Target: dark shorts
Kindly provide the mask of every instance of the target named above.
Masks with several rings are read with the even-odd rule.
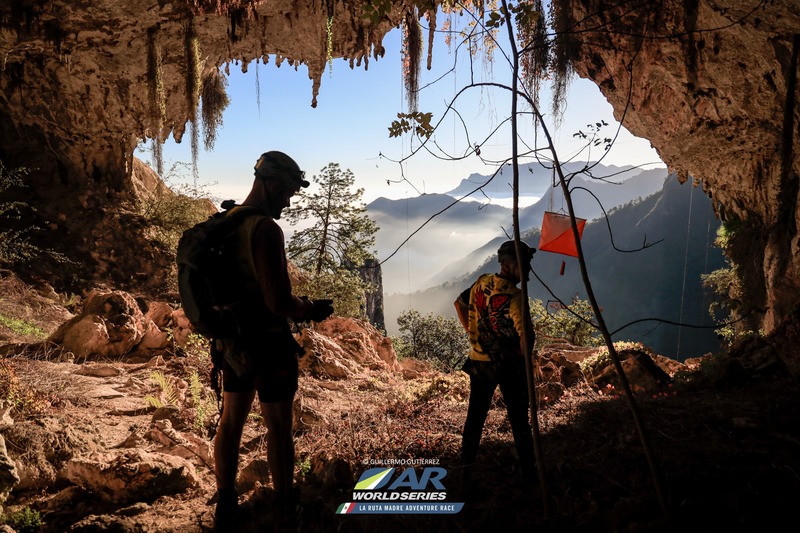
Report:
[[[255,390],[258,394],[259,401],[263,403],[272,403],[292,400],[298,388],[298,361],[297,354],[282,350],[275,350],[275,347],[263,341],[252,344],[248,351],[259,363],[254,368],[240,376],[232,369],[228,362],[223,360],[222,370],[223,392],[243,393]],[[241,344],[235,348],[242,349]]]

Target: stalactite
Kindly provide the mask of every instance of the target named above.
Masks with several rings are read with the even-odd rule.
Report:
[[[426,66],[427,70],[431,70],[432,66],[432,56],[434,44],[435,33],[437,21],[436,20],[436,8],[427,11],[426,15],[428,20],[429,27],[428,32],[428,46],[427,59]]]
[[[152,149],[154,165],[159,175],[163,174],[163,160],[159,134],[164,122],[166,113],[162,69],[162,51],[158,40],[159,28],[155,26],[148,30],[148,61],[147,65],[148,75],[148,97],[150,121],[153,125],[153,144]]]
[[[201,81],[200,80],[200,54],[199,41],[193,19],[190,19],[186,27],[185,40],[186,76],[186,83],[187,103],[190,115],[193,115],[192,110],[197,107],[199,98]]]

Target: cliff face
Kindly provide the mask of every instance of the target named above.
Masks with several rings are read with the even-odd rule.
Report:
[[[665,163],[683,179],[699,179],[723,220],[734,220],[730,251],[744,276],[743,315],[753,306],[766,310],[749,315],[750,327],[772,330],[800,301],[800,257],[797,230],[800,214],[798,207],[798,174],[800,170],[800,149],[797,74],[797,56],[800,43],[800,7],[796,1],[676,0],[611,4],[597,0],[571,0],[561,3],[574,45],[574,70],[596,82],[615,110],[615,116],[635,135],[649,139]]]

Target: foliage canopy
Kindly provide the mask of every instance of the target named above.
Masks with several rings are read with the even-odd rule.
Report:
[[[350,170],[344,170],[336,163],[330,163],[313,179],[316,183],[313,192],[301,190],[296,197],[295,204],[284,211],[284,218],[293,226],[306,225],[294,233],[287,244],[287,257],[306,273],[307,279],[302,280],[297,290],[313,298],[332,298],[338,314],[344,316],[363,316],[366,291],[371,289],[359,274],[359,270],[372,255],[370,249],[374,244],[378,226],[366,215],[366,207],[362,200],[364,189],[351,190],[356,179]]]

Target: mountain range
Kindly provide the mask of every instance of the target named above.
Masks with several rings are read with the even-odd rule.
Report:
[[[491,253],[491,248],[483,248],[494,240],[513,234],[512,210],[497,203],[506,197],[486,189],[478,202],[475,193],[472,201],[458,199],[481,183],[486,183],[491,177],[474,174],[460,183],[458,187],[445,194],[424,194],[416,197],[394,200],[381,197],[367,205],[367,212],[380,228],[376,235],[377,258],[382,262],[384,290],[385,294],[413,292],[441,284],[471,271]],[[603,180],[577,175],[569,183],[577,216],[590,220],[599,216],[602,212],[654,193],[660,189],[668,174],[665,168],[643,171],[630,168],[598,165],[593,168],[594,176],[613,176]],[[560,187],[551,187],[551,170],[541,166],[534,172],[529,165],[521,170],[520,193],[538,198],[537,202],[520,209],[521,228],[523,232],[540,226],[545,211],[566,209]],[[498,174],[489,184],[497,188],[501,178],[510,181],[510,172],[507,168],[503,175]],[[575,172],[587,165],[567,164],[564,171]],[[508,183],[499,189],[511,189]]]
[[[576,215],[589,220],[581,240],[591,282],[610,330],[622,329],[614,335],[615,340],[636,340],[667,356],[683,359],[719,349],[719,342],[708,314],[709,299],[699,277],[725,265],[721,251],[713,244],[719,225],[706,195],[690,184],[682,186],[664,168],[639,172],[624,181],[612,183],[575,176],[570,184]],[[454,317],[453,299],[481,273],[497,271],[496,250],[507,237],[500,226],[511,234],[511,210],[490,203],[458,202],[450,195],[425,195],[404,200],[379,199],[369,205],[368,212],[381,227],[377,241],[383,273],[385,292],[386,325],[388,333],[397,335],[396,317],[406,309]],[[528,284],[530,297],[553,301],[552,293],[567,303],[574,296],[586,298],[577,259],[547,252],[537,252],[533,262],[536,275]],[[524,240],[538,249],[540,223],[545,210],[560,210],[561,190],[549,188],[543,198],[519,211]],[[392,251],[414,228],[412,221],[419,223],[442,211],[387,261],[380,253],[381,248]],[[651,318],[686,324],[682,328]],[[387,235],[395,239],[387,244]],[[609,216],[601,218],[604,209]]]

